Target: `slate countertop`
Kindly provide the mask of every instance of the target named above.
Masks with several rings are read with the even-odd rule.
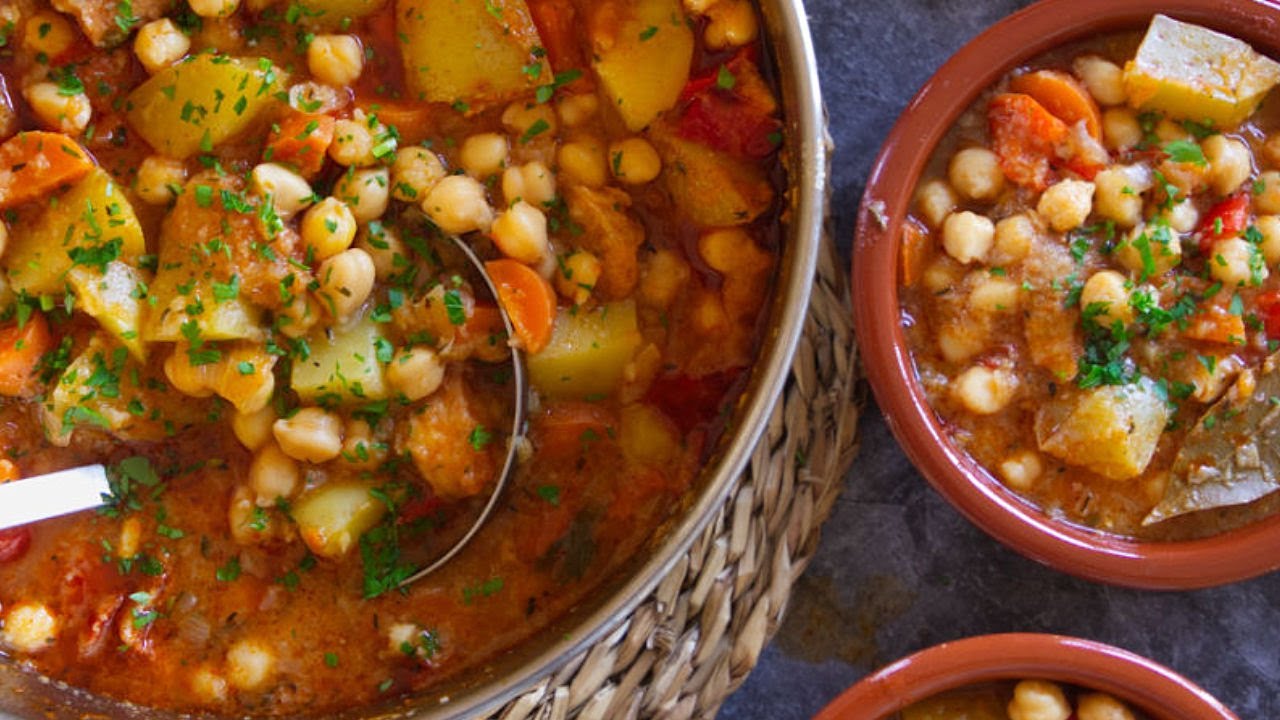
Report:
[[[816,559],[795,589],[788,618],[747,682],[722,708],[721,720],[808,718],[864,674],[917,650],[952,639],[993,632],[1026,631],[1069,634],[1111,643],[1154,659],[1199,683],[1247,720],[1280,719],[1280,574],[1216,589],[1177,593],[1135,591],[1093,584],[1050,570],[1003,547],[963,518],[927,485],[902,454],[873,404],[863,416],[861,452],[823,536]],[[947,0],[806,0],[836,147],[832,207],[839,244],[846,258],[864,180],[880,144],[911,96],[946,58],[980,31],[1029,2],[1018,0],[951,1]]]

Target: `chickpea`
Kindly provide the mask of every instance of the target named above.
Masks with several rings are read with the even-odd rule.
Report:
[[[954,155],[949,163],[948,176],[952,186],[963,196],[972,200],[989,201],[996,199],[1004,188],[1004,175],[995,153],[985,148],[972,147],[961,150]]]
[[[1123,83],[1123,71],[1119,66],[1097,55],[1087,55],[1076,58],[1073,63],[1073,69],[1077,77],[1079,77],[1092,97],[1101,105],[1120,105],[1125,103],[1127,96]]]
[[[646,263],[640,282],[639,293],[643,301],[650,306],[664,309],[670,307],[677,295],[687,282],[691,274],[690,266],[680,255],[670,250],[662,249],[653,254]]]
[[[1134,720],[1134,715],[1126,705],[1110,695],[1102,693],[1091,693],[1078,698],[1077,716],[1079,720]]]
[[[268,647],[253,639],[242,639],[235,642],[226,652],[227,679],[234,688],[244,691],[252,691],[262,689],[275,673],[276,657]]]
[[[304,215],[300,227],[301,239],[316,260],[323,260],[336,255],[350,247],[354,239],[357,228],[356,220],[350,208],[344,202],[329,196],[309,208]]]
[[[625,183],[635,185],[648,183],[657,178],[662,168],[661,160],[655,148],[647,141],[639,137],[633,137],[610,144],[609,152],[610,163],[614,176]]]
[[[1066,720],[1071,714],[1071,709],[1061,688],[1053,682],[1037,680],[1022,680],[1015,686],[1014,695],[1007,708],[1010,720]]]
[[[303,337],[317,324],[323,315],[323,311],[312,295],[299,288],[294,288],[294,294],[292,298],[280,311],[277,317],[277,323],[281,332],[288,337],[295,338]]]
[[[1243,238],[1233,237],[1214,243],[1212,256],[1207,260],[1211,276],[1229,288],[1247,285],[1258,285],[1267,278],[1268,272],[1263,255],[1259,248]]]
[[[1280,172],[1272,170],[1264,172],[1258,177],[1253,196],[1254,207],[1259,213],[1276,214],[1280,213]]]
[[[1029,215],[1024,213],[1007,217],[996,223],[994,233],[994,245],[991,260],[995,265],[1001,265],[1019,262],[1027,256],[1037,235],[1036,225]]]
[[[1104,140],[1108,149],[1115,151],[1132,149],[1142,142],[1144,134],[1136,115],[1133,111],[1127,108],[1118,107],[1105,110],[1102,117],[1102,125]]]
[[[932,228],[939,228],[957,206],[958,200],[955,193],[947,182],[943,180],[932,180],[922,185],[916,196],[916,204],[926,223]]]
[[[956,379],[952,389],[953,396],[970,412],[980,415],[990,415],[1000,411],[1011,401],[1017,388],[1017,377],[1006,369],[994,369],[981,365],[975,365],[962,372]]]
[[[390,385],[412,402],[431,395],[440,387],[444,379],[445,367],[436,352],[426,347],[415,347],[398,351],[387,368],[387,378]]]
[[[553,137],[557,128],[557,119],[555,111],[549,105],[522,101],[517,101],[508,105],[501,118],[503,124],[514,136],[523,137],[535,126],[542,128],[537,136],[544,137]]]
[[[376,164],[377,158],[373,155],[374,141],[373,133],[366,122],[349,119],[340,119],[335,122],[334,139],[328,150],[329,156],[337,163],[345,167],[355,166],[362,167]]]
[[[1261,234],[1263,239],[1257,246],[1268,265],[1274,265],[1280,262],[1280,216],[1274,215],[1259,215],[1255,221],[1255,226]]]
[[[962,266],[950,257],[945,255],[938,255],[925,269],[922,278],[922,284],[930,293],[939,293],[952,288],[960,281],[963,270]]]
[[[979,353],[985,350],[987,345],[987,338],[985,330],[973,324],[954,323],[946,325],[939,329],[937,336],[938,347],[943,356],[948,362],[957,363],[967,362]]]
[[[138,554],[140,547],[142,535],[141,521],[135,516],[129,516],[122,523],[116,547],[116,557],[121,558],[132,558]]]
[[[1154,129],[1155,136],[1162,143],[1167,143],[1177,141],[1192,142],[1196,141],[1194,135],[1183,125],[1167,118],[1164,118],[1157,122]]]
[[[32,654],[39,652],[53,645],[59,636],[62,623],[60,619],[50,608],[39,602],[21,602],[10,607],[4,618],[3,626],[0,630],[0,642],[23,653]]]
[[[189,362],[186,345],[178,344],[164,362],[163,367],[166,377],[174,388],[186,395],[197,398],[212,397],[215,380],[216,364],[194,366]]]
[[[1007,457],[999,466],[1000,476],[1009,488],[1019,491],[1029,491],[1043,472],[1043,464],[1041,458],[1035,451],[1025,450]]]
[[[251,171],[250,186],[254,193],[264,198],[270,196],[277,215],[283,219],[287,219],[314,203],[316,198],[309,182],[300,175],[279,164],[273,163],[260,163]]]
[[[307,47],[307,62],[310,73],[322,82],[337,87],[345,87],[353,84],[361,75],[363,68],[363,49],[358,38],[352,35],[316,35]]]
[[[1180,233],[1188,233],[1195,229],[1199,223],[1200,213],[1189,199],[1184,199],[1169,209],[1166,216],[1171,228]]]
[[[599,140],[591,136],[584,136],[578,139],[564,144],[560,147],[557,157],[561,173],[572,181],[591,187],[599,187],[604,185],[607,179],[605,148]]]
[[[496,245],[506,256],[527,264],[533,265],[538,263],[548,254],[549,246],[546,217],[543,212],[523,200],[518,200],[492,223],[491,235]]]
[[[134,40],[134,52],[148,73],[153,74],[175,63],[187,54],[191,46],[191,40],[169,18],[162,18],[148,23],[140,28]]]
[[[356,467],[373,467],[382,463],[386,456],[386,449],[385,444],[378,442],[370,425],[364,420],[354,419],[347,423],[344,435],[343,448],[341,455],[344,461]]]
[[[320,463],[330,460],[339,455],[342,445],[342,422],[338,416],[315,406],[299,409],[292,417],[277,419],[271,428],[282,453],[294,459],[312,463]]]
[[[947,253],[961,263],[967,264],[984,259],[992,247],[994,238],[994,226],[989,218],[966,210],[949,215],[943,226],[943,246]]]
[[[481,133],[469,137],[463,142],[460,152],[460,165],[470,175],[478,179],[482,179],[498,173],[506,166],[509,150],[507,138],[499,133]]]
[[[317,298],[335,322],[344,323],[354,316],[371,294],[376,278],[376,268],[370,255],[359,248],[350,248],[326,260],[320,265],[317,275],[318,283]]]
[[[563,267],[559,268],[554,275],[555,287],[560,294],[577,305],[582,305],[588,300],[602,272],[602,267],[599,260],[594,254],[578,250],[563,260]],[[654,260],[658,260],[656,254]]]
[[[393,227],[374,222],[362,227],[356,240],[355,247],[364,251],[370,256],[373,262],[377,279],[383,282],[393,275],[406,271],[409,266],[407,248],[401,239],[398,231]]]
[[[1096,211],[1103,217],[1114,221],[1120,227],[1127,228],[1135,226],[1142,220],[1143,202],[1142,194],[1151,188],[1152,180],[1151,174],[1143,165],[1129,167],[1117,166],[1099,172],[1094,179],[1096,189],[1095,200]]]
[[[755,12],[747,0],[720,0],[707,9],[706,14],[709,20],[704,37],[707,47],[717,50],[740,47],[753,42],[758,35],[758,25]]]
[[[1130,305],[1128,283],[1124,276],[1113,270],[1102,270],[1093,274],[1086,282],[1081,290],[1080,303],[1082,308],[1101,307],[1101,311],[1094,317],[1099,324],[1107,328],[1117,321],[1127,325],[1133,321],[1133,310]]]
[[[386,167],[350,170],[341,177],[334,188],[334,196],[345,202],[357,222],[366,223],[381,217],[388,207],[390,196],[390,172]]]
[[[263,447],[272,437],[272,426],[277,417],[273,408],[269,404],[258,411],[251,413],[234,412],[231,419],[231,426],[234,434],[244,447],[250,450],[257,450]]]
[[[75,32],[70,23],[62,14],[42,9],[27,17],[22,42],[23,48],[34,55],[42,54],[48,58],[56,58],[68,50],[75,40]]]
[[[455,175],[444,178],[429,191],[422,204],[422,209],[435,224],[444,232],[458,235],[477,230],[487,231],[493,223],[493,210],[486,197],[484,186],[477,180],[468,176]]]
[[[537,160],[520,166],[511,167],[504,171],[502,178],[502,190],[507,203],[512,204],[522,199],[536,207],[543,207],[555,199],[556,193],[555,177],[545,165]]]
[[[154,155],[144,159],[138,167],[135,190],[143,201],[153,205],[166,205],[173,201],[185,183],[187,173],[185,164],[181,161]]]
[[[1180,263],[1182,251],[1181,244],[1176,238],[1157,232],[1148,232],[1147,228],[1140,226],[1133,229],[1127,237],[1117,245],[1114,256],[1119,263],[1131,271],[1154,275],[1163,274]]]
[[[73,135],[78,135],[87,127],[92,117],[92,107],[88,98],[83,92],[68,95],[64,95],[57,84],[50,82],[38,82],[24,88],[24,96],[31,108],[43,123],[49,128]]]
[[[969,295],[968,302],[969,307],[977,312],[990,314],[1015,311],[1019,308],[1021,291],[1018,283],[1003,277],[982,277],[974,286]],[[979,271],[983,276],[988,273]]]
[[[293,109],[304,112],[331,114],[345,108],[350,103],[350,97],[345,89],[340,90],[314,81],[308,81],[292,85],[288,92],[288,102]]]
[[[594,93],[572,94],[559,101],[557,108],[561,123],[569,128],[581,125],[593,117],[598,110],[598,98]]]
[[[228,685],[226,679],[206,665],[202,665],[193,672],[189,679],[189,687],[194,696],[208,703],[217,703],[225,701],[228,695]]]
[[[418,202],[438,182],[446,176],[447,172],[443,164],[436,154],[422,146],[399,147],[391,169],[391,192],[396,199],[407,202]]]
[[[269,442],[258,450],[250,466],[248,476],[250,485],[256,496],[257,506],[270,507],[280,498],[287,499],[296,494],[301,486],[302,473],[296,460],[285,453],[277,443]]]
[[[188,4],[193,13],[204,18],[219,18],[231,16],[238,8],[241,0],[189,0]]]
[[[1093,183],[1079,180],[1064,180],[1046,189],[1037,204],[1037,213],[1057,232],[1067,232],[1082,225],[1092,210],[1092,203],[1095,187]]]
[[[1252,155],[1247,145],[1242,141],[1219,134],[1206,138],[1202,145],[1204,155],[1209,164],[1209,175],[1212,188],[1219,195],[1225,196],[1235,192],[1249,177],[1252,171]]]

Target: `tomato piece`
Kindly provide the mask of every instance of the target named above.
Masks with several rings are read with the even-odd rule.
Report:
[[[1004,93],[993,98],[988,107],[988,125],[994,151],[1006,176],[1016,184],[1029,187],[1039,192],[1047,188],[1050,180],[1051,160],[1056,158],[1056,148],[1068,137],[1069,127],[1028,94]]]
[[[32,537],[30,529],[24,526],[0,530],[0,563],[14,561],[21,558],[30,546]]]
[[[724,64],[707,73],[691,79],[681,93],[683,108],[677,124],[677,133],[685,139],[694,141],[714,149],[739,155],[758,158],[766,157],[778,147],[777,135],[782,125],[776,116],[777,104],[760,75],[752,53],[744,49]]]
[[[1215,242],[1240,235],[1247,228],[1249,217],[1250,196],[1245,192],[1227,198],[1214,205],[1206,214],[1196,229],[1201,254],[1207,255]]]
[[[1280,339],[1280,290],[1274,290],[1259,294],[1255,300],[1258,314],[1263,321],[1267,337],[1273,339]]]

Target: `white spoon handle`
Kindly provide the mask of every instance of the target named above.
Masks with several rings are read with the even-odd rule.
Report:
[[[104,466],[100,464],[75,468],[0,484],[0,529],[8,528],[98,507],[104,504],[103,494],[110,495],[110,489]]]

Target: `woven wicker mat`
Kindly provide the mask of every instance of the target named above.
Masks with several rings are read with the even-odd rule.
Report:
[[[857,450],[856,433],[861,402],[856,375],[857,363],[844,270],[828,237],[823,244],[808,317],[784,395],[735,490],[702,535],[647,599],[602,641],[505,707],[496,717],[505,720],[608,720],[638,718],[684,719],[713,717],[727,696],[740,685],[755,666],[766,641],[778,630],[793,586],[815,552],[821,524],[827,518]]]

